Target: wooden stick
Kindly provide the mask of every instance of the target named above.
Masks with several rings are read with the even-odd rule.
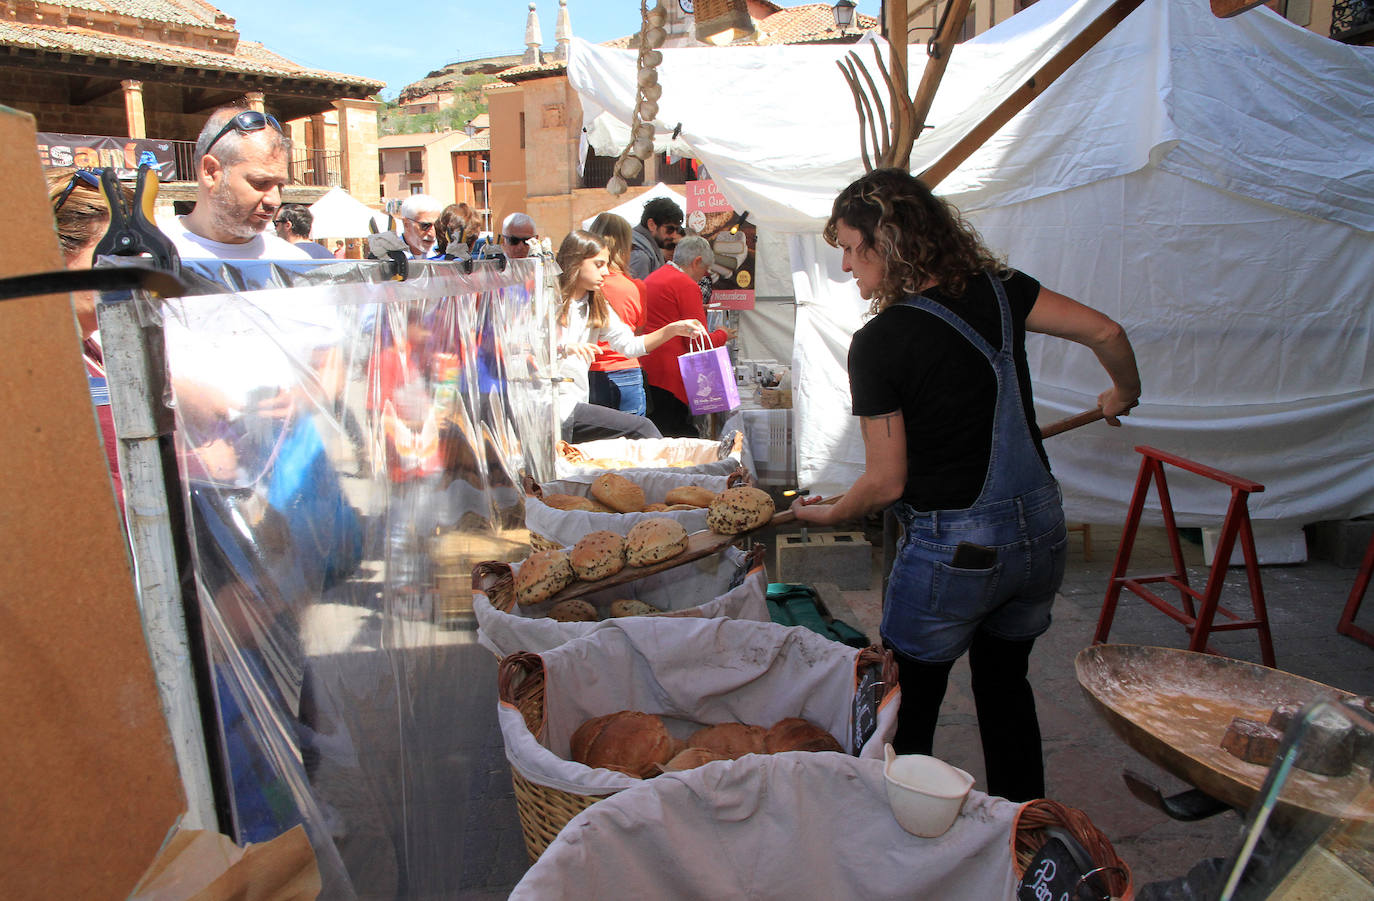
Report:
[[[935,53],[928,55],[913,104],[913,118],[916,136],[920,134],[949,61],[956,37],[962,30],[970,4],[969,0],[949,0],[950,4],[944,23],[944,27],[934,40]]]
[[[1104,419],[1104,412],[1099,408],[1094,408],[1054,422],[1045,426],[1040,430],[1042,439],[1048,438],[1099,420]]]

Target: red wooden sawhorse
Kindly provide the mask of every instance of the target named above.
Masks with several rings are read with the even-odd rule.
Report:
[[[1354,624],[1354,619],[1359,609],[1374,572],[1374,538],[1372,536],[1337,628],[1339,633],[1353,638],[1369,646],[1374,646],[1374,634]]]
[[[1216,653],[1208,644],[1211,632],[1256,629],[1264,665],[1275,667],[1274,655],[1247,501],[1249,494],[1264,491],[1262,485],[1145,445],[1134,448],[1144,456],[1093,643],[1106,642],[1122,589],[1128,589],[1183,625],[1190,636],[1189,650]],[[1206,585],[1200,593],[1189,585],[1164,471],[1165,463],[1231,487],[1231,500],[1223,523]],[[1156,483],[1174,567],[1172,573],[1144,576],[1126,576],[1126,572],[1151,481]],[[1230,557],[1238,537],[1243,550],[1254,616],[1244,620],[1218,603]],[[1160,597],[1145,586],[1162,581],[1180,591],[1181,609]],[[1215,623],[1216,613],[1222,614],[1228,621]]]

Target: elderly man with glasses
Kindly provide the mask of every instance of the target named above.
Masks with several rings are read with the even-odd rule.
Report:
[[[527,258],[531,251],[531,242],[537,237],[537,228],[534,219],[524,212],[514,212],[507,216],[503,222],[500,238],[500,250],[507,257],[513,259]]]
[[[233,106],[217,109],[210,115],[196,142],[197,203],[191,213],[159,222],[183,259],[254,259],[295,260],[310,259],[305,252],[270,231],[282,202],[282,187],[287,183],[290,144],[279,122],[269,114],[254,109]]]
[[[644,205],[640,224],[632,230],[632,247],[629,265],[631,277],[645,280],[648,275],[665,265],[666,255],[671,256],[679,238],[683,236],[683,210],[672,198],[658,197]]]
[[[428,194],[410,194],[401,204],[400,212],[403,226],[402,236],[408,246],[412,259],[434,259],[442,256],[436,248],[436,224],[444,206],[436,199]]]

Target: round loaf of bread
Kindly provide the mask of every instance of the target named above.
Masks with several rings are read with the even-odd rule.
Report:
[[[660,609],[637,599],[624,599],[613,601],[609,606],[610,617],[617,618],[630,616],[653,615],[663,613]]]
[[[557,493],[544,494],[541,499],[544,504],[555,509],[566,510],[576,510],[589,511],[593,510],[593,503],[588,498],[576,495]]]
[[[705,749],[689,747],[671,758],[662,768],[664,772],[680,771],[694,768],[713,761],[728,759],[716,752]]]
[[[592,496],[603,504],[620,513],[638,512],[644,507],[646,500],[642,487],[626,477],[617,473],[603,473],[593,481],[590,489]]]
[[[646,779],[660,772],[660,766],[672,758],[677,748],[659,716],[626,710],[586,720],[573,734],[570,741],[570,755],[573,761],[592,767],[613,768]]]
[[[768,730],[765,736],[765,749],[768,754],[789,751],[844,751],[838,741],[827,731],[801,717],[790,717],[779,721]]]
[[[547,616],[559,622],[594,622],[598,620],[597,612],[594,606],[588,602],[577,598],[562,600],[552,606]]]
[[[669,505],[682,504],[700,508],[709,507],[716,496],[715,492],[700,486],[681,486],[666,492],[665,503]]]
[[[684,527],[676,521],[668,518],[652,518],[641,520],[631,528],[625,539],[626,562],[633,566],[647,566],[668,560],[686,549],[688,536]]]
[[[713,752],[729,759],[736,759],[750,753],[765,753],[765,738],[767,731],[764,727],[739,723],[722,723],[702,728],[692,734],[687,741],[688,747],[702,749]]]
[[[656,512],[666,512],[669,508],[667,504],[659,502],[655,503],[646,504],[646,505],[641,512],[651,513]]]
[[[516,599],[521,606],[529,606],[546,600],[576,580],[576,575],[565,552],[556,548],[536,553],[527,558],[516,573],[515,580]]]
[[[625,566],[624,551],[624,541],[620,535],[610,531],[602,530],[589,533],[581,538],[570,551],[569,556],[572,567],[578,578],[584,581],[596,581],[618,573]]]
[[[740,486],[724,490],[710,505],[707,514],[707,527],[718,534],[731,535],[740,534],[767,524],[771,519],[775,509],[772,499],[765,491],[751,487]]]

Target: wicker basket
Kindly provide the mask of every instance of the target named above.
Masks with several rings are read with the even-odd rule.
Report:
[[[1071,834],[1089,854],[1096,866],[1104,868],[1107,885],[1113,898],[1133,897],[1134,887],[1129,866],[1117,855],[1109,840],[1093,824],[1087,815],[1081,811],[1048,799],[1040,799],[1026,803],[1017,817],[1014,850],[1014,866],[1017,877],[1022,878],[1036,854],[1049,838],[1045,827],[1059,827]]]
[[[511,770],[517,806],[530,863],[535,862],[568,822],[580,812],[610,794],[588,795],[573,793],[534,782],[526,778],[513,765]],[[518,709],[530,734],[542,740],[544,726],[545,672],[542,658],[538,654],[523,652],[507,656],[498,667],[498,692],[500,700]],[[896,664],[891,653],[875,647],[862,650],[856,659],[858,666],[880,666],[880,679],[894,690],[897,684]]]

